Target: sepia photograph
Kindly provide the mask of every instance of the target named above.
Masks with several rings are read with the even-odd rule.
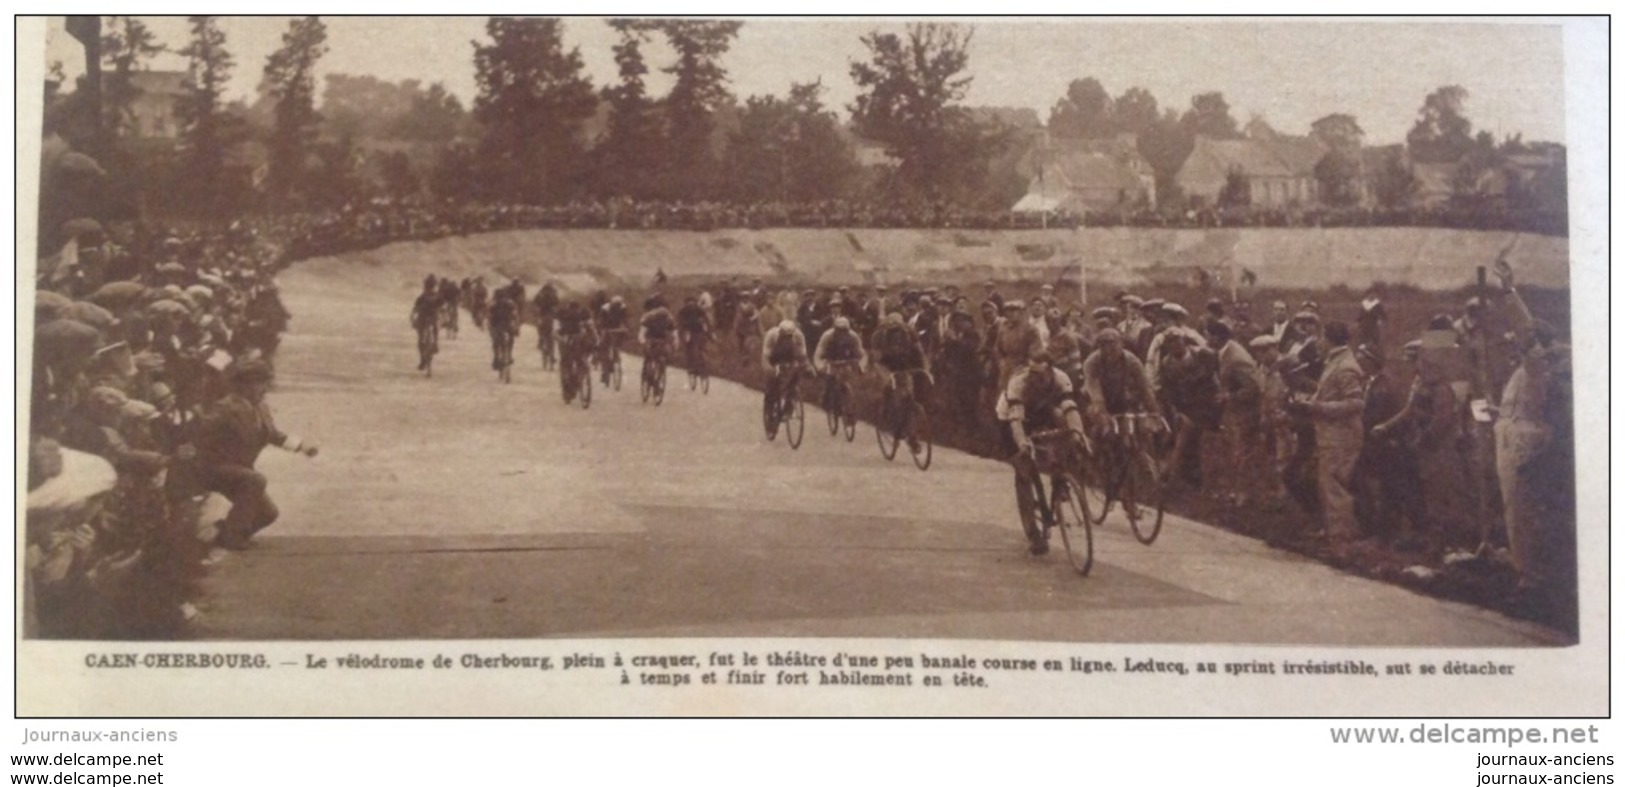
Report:
[[[66,16],[44,20],[43,62],[19,66],[19,178],[18,336],[17,713],[42,716],[577,715],[1607,716],[1607,501],[1579,494],[1581,432],[1575,368],[1605,361],[1606,341],[1577,341],[1577,270],[1606,271],[1606,257],[1570,251],[1571,19]]]

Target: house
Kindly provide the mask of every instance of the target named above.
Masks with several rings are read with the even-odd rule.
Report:
[[[154,71],[133,72],[129,77],[134,93],[131,104],[131,127],[136,138],[175,140],[180,134],[182,126],[177,109],[187,92],[184,85],[187,74],[183,71]]]
[[[1279,135],[1270,139],[1243,139],[1223,140],[1197,136],[1192,151],[1176,175],[1176,183],[1187,196],[1212,204],[1217,203],[1231,172],[1239,173],[1248,184],[1252,206],[1278,208],[1318,202],[1318,185],[1314,169],[1327,150],[1314,138]]]
[[[1045,134],[1017,163],[1017,173],[1029,180],[1028,192],[1011,210],[1018,213],[1103,211],[1130,207],[1143,203],[1154,206],[1156,202],[1155,177],[1151,167],[1138,152],[1134,135],[1126,135],[1105,139],[1049,139]]]

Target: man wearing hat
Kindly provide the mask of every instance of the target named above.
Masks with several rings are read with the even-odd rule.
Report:
[[[1145,301],[1138,296],[1130,293],[1122,293],[1117,300],[1121,313],[1121,321],[1116,327],[1122,334],[1125,345],[1131,348],[1143,347],[1147,341],[1144,336],[1152,327],[1141,312]]]
[[[1354,510],[1354,471],[1363,442],[1364,432],[1361,420],[1365,405],[1365,374],[1349,345],[1351,332],[1345,323],[1335,321],[1326,325],[1325,338],[1328,348],[1323,371],[1313,394],[1295,400],[1289,407],[1304,414],[1314,425],[1318,484],[1325,532],[1331,538],[1345,540],[1359,537],[1360,529]]]
[[[992,303],[998,311],[1002,314],[1005,303],[1004,297],[999,292],[996,284],[991,278],[984,283],[984,303]]]
[[[1046,310],[1058,307],[1058,300],[1055,295],[1055,288],[1053,284],[1049,283],[1043,283],[1040,289],[1041,293],[1039,298],[1044,304]]]
[[[1261,414],[1263,381],[1259,367],[1250,353],[1234,336],[1230,326],[1220,321],[1210,321],[1207,325],[1209,344],[1217,348],[1219,392],[1218,400],[1223,409],[1222,418],[1234,468],[1245,468],[1240,479],[1243,490],[1236,502],[1243,506],[1261,499],[1266,488],[1262,482],[1267,474],[1258,470],[1265,465],[1262,452]]]
[[[1421,513],[1421,471],[1414,429],[1396,431],[1384,426],[1395,422],[1410,404],[1410,395],[1402,391],[1388,371],[1383,357],[1373,346],[1361,343],[1355,347],[1355,356],[1367,375],[1365,407],[1362,417],[1365,437],[1356,467],[1356,512],[1367,531],[1385,538],[1397,538],[1402,545],[1412,546],[1416,529],[1424,525]]]
[[[1267,461],[1260,468],[1265,495],[1271,499],[1279,499],[1285,494],[1282,481],[1288,462],[1295,451],[1295,438],[1284,409],[1289,392],[1280,370],[1280,349],[1277,340],[1271,335],[1266,333],[1253,338],[1247,345],[1258,365],[1260,392],[1259,425],[1260,449]]]
[[[199,480],[203,487],[226,497],[233,504],[224,519],[216,524],[216,544],[227,549],[245,549],[256,533],[272,524],[280,513],[266,492],[267,479],[253,468],[260,453],[269,444],[310,457],[317,456],[318,446],[278,430],[265,399],[271,380],[271,371],[263,361],[240,362],[230,373],[234,391],[216,402],[204,416],[199,428],[198,461]]]
[[[1002,319],[998,331],[994,356],[998,366],[998,390],[1003,390],[1016,370],[1025,363],[1035,353],[1043,349],[1044,344],[1036,330],[1025,315],[1026,305],[1019,299],[1004,302]]]

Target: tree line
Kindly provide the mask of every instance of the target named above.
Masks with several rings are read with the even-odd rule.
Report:
[[[793,84],[785,95],[733,96],[724,61],[744,22],[609,18],[617,74],[612,83],[596,87],[587,76],[579,49],[566,46],[561,19],[492,17],[482,39],[471,42],[477,93],[469,108],[442,85],[328,73],[318,112],[316,68],[327,51],[326,27],[318,16],[294,18],[263,68],[256,102],[227,102],[223,90],[237,66],[216,16],[188,17],[188,41],[175,52],[186,59],[178,143],[168,150],[144,149],[133,140],[134,75],[164,49],[139,19],[122,15],[102,23],[103,115],[119,143],[103,153],[115,180],[124,180],[127,210],[219,215],[248,210],[331,208],[379,197],[557,204],[579,199],[804,203],[837,200],[948,204],[987,210],[1005,209],[1027,189],[1015,162],[1033,145],[1035,132],[966,105],[974,29],[963,24],[915,23],[896,33],[876,30],[862,36],[863,56],[849,64],[849,77],[860,90],[843,123],[820,81]],[[1374,173],[1362,153],[1364,132],[1350,113],[1328,113],[1308,130],[1328,151],[1314,168],[1323,202],[1333,207],[1357,203],[1366,182],[1384,207],[1402,205],[1417,191],[1416,164],[1457,161],[1456,186],[1467,196],[1511,156],[1532,149],[1516,137],[1497,142],[1465,117],[1466,89],[1448,85],[1427,96],[1406,142],[1407,155],[1391,157]],[[1221,91],[1197,94],[1181,112],[1137,86],[1113,96],[1093,77],[1073,80],[1049,113],[1047,131],[1053,139],[1129,136],[1156,176],[1160,205],[1182,206],[1176,176],[1198,137],[1229,139],[1279,136],[1261,117],[1240,125]],[[58,107],[56,129],[85,128],[86,107],[69,95]],[[1560,182],[1515,185],[1549,203],[1564,192]],[[1236,177],[1220,201],[1246,205],[1246,180]],[[648,76],[658,69],[672,85],[665,95],[652,95]],[[877,167],[859,165],[859,143],[883,154]],[[247,141],[263,147],[263,162],[239,160]],[[242,169],[264,163],[264,182],[245,182]]]

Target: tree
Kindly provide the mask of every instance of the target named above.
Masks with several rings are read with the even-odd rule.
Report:
[[[889,153],[900,161],[898,179],[902,187],[918,196],[937,198],[955,186],[956,172],[963,163],[949,159],[955,136],[967,133],[965,113],[950,111],[964,96],[972,78],[966,73],[972,30],[967,27],[935,23],[914,23],[907,28],[906,37],[875,31],[860,38],[870,54],[868,62],[852,62],[850,72],[861,92],[849,108],[857,134],[884,143]]]
[[[1408,206],[1419,185],[1412,167],[1407,164],[1400,152],[1396,151],[1387,157],[1375,180],[1375,197],[1380,205],[1389,209],[1401,209]]]
[[[1230,115],[1230,107],[1220,92],[1210,92],[1194,96],[1191,100],[1191,107],[1180,119],[1183,130],[1191,137],[1202,136],[1218,139],[1235,139],[1240,137],[1237,121]]]
[[[422,92],[418,80],[407,80],[397,83],[389,82],[370,75],[354,75],[334,73],[325,77],[322,101],[323,128],[328,135],[335,137],[381,138],[396,119],[408,112],[415,97]]]
[[[1344,113],[1332,113],[1311,123],[1311,136],[1319,140],[1330,149],[1346,152],[1357,151],[1361,146],[1364,134],[1355,117]]]
[[[215,211],[224,210],[222,196],[225,151],[228,145],[226,120],[221,105],[221,98],[235,62],[225,45],[226,39],[214,16],[193,16],[188,18],[191,33],[189,43],[179,52],[188,59],[187,75],[183,83],[184,92],[177,105],[177,114],[181,122],[181,156],[183,169],[189,174],[191,186],[188,192],[196,196],[199,206]]]
[[[274,102],[274,124],[271,136],[268,184],[271,195],[278,201],[296,199],[303,184],[307,160],[317,138],[321,117],[315,108],[315,89],[314,70],[317,62],[327,51],[325,26],[318,16],[309,16],[293,20],[282,38],[282,46],[267,58],[262,83],[267,94]]]
[[[660,21],[656,24],[678,56],[677,62],[662,71],[675,76],[675,84],[665,100],[667,126],[666,145],[674,185],[689,196],[705,197],[710,195],[716,170],[716,158],[713,152],[714,112],[732,98],[726,87],[727,74],[720,63],[742,26],[743,22],[677,19]]]
[[[1159,205],[1177,206],[1179,201],[1175,197],[1177,190],[1176,176],[1180,168],[1193,149],[1194,139],[1183,126],[1179,115],[1174,109],[1167,109],[1163,116],[1139,134],[1137,141],[1138,151],[1152,168],[1156,179],[1156,190]]]
[[[146,69],[146,64],[156,55],[164,51],[149,28],[139,19],[129,16],[114,16],[109,18],[102,37],[102,56],[108,67],[103,89],[109,121],[114,136],[122,137],[135,135],[133,105],[139,91],[133,83],[133,74]]]
[[[1314,173],[1317,180],[1322,201],[1333,206],[1348,206],[1358,203],[1361,197],[1358,185],[1361,174],[1360,148],[1364,133],[1354,116],[1343,113],[1333,113],[1314,121],[1311,126],[1311,136],[1318,140],[1327,148],[1327,152],[1316,165]]]
[[[1418,117],[1406,138],[1412,159],[1419,162],[1450,163],[1458,161],[1472,146],[1472,124],[1465,115],[1465,103],[1469,95],[1466,89],[1457,84],[1438,88],[1426,97]]]
[[[837,198],[844,193],[859,170],[853,152],[841,135],[836,116],[824,107],[821,100],[821,83],[793,84],[786,99],[770,96],[749,97],[739,118],[739,129],[731,135],[724,166],[728,198],[745,201],[812,201]]]
[[[1113,99],[1097,79],[1090,77],[1079,80],[1074,80],[1069,84],[1066,95],[1052,109],[1049,120],[1049,131],[1058,137],[1099,139],[1113,136],[1119,130],[1114,117]]]
[[[410,157],[404,151],[393,151],[382,155],[378,161],[378,179],[383,192],[396,199],[407,199],[418,196],[422,192],[423,183]]]
[[[389,123],[384,132],[385,138],[438,143],[449,142],[461,134],[470,125],[470,119],[460,100],[446,89],[443,83],[435,82],[425,91],[418,91],[411,96],[407,110]]]
[[[478,92],[473,113],[484,129],[477,162],[481,180],[489,195],[533,204],[563,199],[574,191],[583,146],[579,137],[580,125],[595,112],[597,100],[590,82],[582,75],[583,63],[578,49],[563,50],[562,22],[557,19],[492,17],[485,26],[490,43],[474,42]]]
[[[1119,133],[1131,133],[1137,136],[1145,133],[1157,123],[1160,117],[1158,103],[1153,95],[1144,88],[1134,87],[1127,90],[1113,102],[1113,122]]]
[[[613,49],[620,79],[619,85],[603,89],[603,98],[609,107],[608,128],[594,151],[597,190],[603,196],[630,196],[641,200],[659,195],[662,179],[660,175],[664,154],[664,129],[654,101],[647,94],[645,78],[649,70],[642,51],[655,28],[652,22],[629,19],[611,19],[606,23],[619,34],[620,39]]]

